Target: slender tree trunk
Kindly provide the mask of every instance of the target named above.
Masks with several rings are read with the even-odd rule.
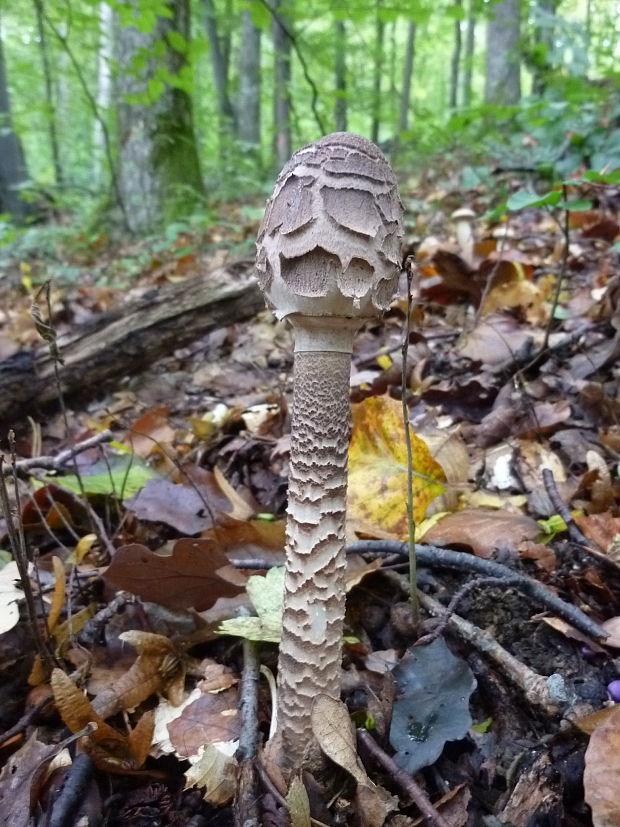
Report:
[[[21,191],[29,184],[28,176],[21,141],[14,131],[12,125],[7,77],[3,51],[2,36],[0,30],[0,212],[9,213],[16,222],[24,222],[35,213],[33,205],[23,200],[20,196]]]
[[[408,26],[403,74],[402,89],[400,102],[399,121],[399,133],[407,132],[409,126],[409,114],[411,102],[411,90],[415,53],[415,42],[417,26],[415,22],[409,21]]]
[[[273,15],[272,30],[274,57],[274,131],[275,151],[276,159],[281,167],[291,156],[290,101],[291,61],[291,41],[286,32],[284,26],[289,26],[283,16],[280,0],[272,0],[271,7]]]
[[[117,41],[121,70],[119,80],[119,186],[130,229],[134,233],[150,232],[183,215],[187,215],[202,199],[204,192],[194,131],[191,99],[187,91],[167,85],[153,90],[148,104],[131,102],[131,95],[143,95],[149,92],[149,81],[154,81],[157,67],[163,63],[170,72],[177,76],[186,63],[186,55],[172,48],[169,37],[172,32],[181,33],[186,43],[189,39],[189,0],[169,0],[170,18],[159,17],[153,32],[143,32],[132,26],[120,28]],[[165,44],[164,56],[149,61],[138,76],[132,66],[133,57],[146,51],[151,53],[155,44]]]
[[[520,70],[520,0],[501,0],[492,6],[490,18],[487,27],[487,44],[485,102],[489,104],[506,105],[517,105],[521,97]]]
[[[241,46],[239,54],[239,92],[237,112],[238,136],[240,140],[251,148],[256,154],[260,154],[261,132],[260,94],[261,90],[261,32],[252,21],[251,11],[247,9],[242,12],[241,25]]]
[[[346,86],[346,28],[344,20],[337,18],[334,22],[335,50],[334,55],[334,75],[336,99],[334,109],[334,118],[336,131],[347,132],[347,109]]]
[[[55,185],[62,185],[64,178],[61,162],[58,137],[53,85],[52,75],[47,38],[44,22],[42,0],[34,0],[38,36],[44,80],[48,127]]]
[[[220,137],[220,150],[226,150],[229,145],[230,139],[236,132],[236,122],[235,113],[228,92],[228,53],[225,41],[219,37],[214,0],[202,0],[205,18],[205,27],[210,46],[210,52],[218,109]]]
[[[106,118],[107,111],[110,107],[112,95],[113,24],[113,11],[106,1],[99,4],[99,44],[97,60],[97,80],[96,105],[102,119]],[[95,119],[93,131],[93,167],[94,179],[97,185],[102,186],[104,175],[104,171],[107,167],[105,141],[101,121]]]
[[[536,15],[536,23],[533,34],[534,44],[534,58],[532,90],[534,94],[541,95],[545,92],[553,66],[552,54],[554,47],[555,20],[557,0],[537,0],[534,10]]]
[[[473,66],[475,51],[475,30],[476,26],[475,7],[475,0],[470,0],[468,10],[465,49],[465,60],[463,76],[463,105],[467,107],[471,105],[472,97],[472,88]]]
[[[384,45],[385,25],[379,14],[379,10],[381,5],[381,0],[377,0],[377,11],[375,29],[375,54],[373,84],[372,111],[371,138],[374,143],[378,144],[381,118],[381,85],[383,71],[384,55]]]
[[[462,44],[461,22],[459,18],[454,20],[454,42],[451,60],[450,106],[452,110],[456,109],[458,105],[458,95],[460,67]],[[462,9],[462,0],[455,0],[455,6]]]

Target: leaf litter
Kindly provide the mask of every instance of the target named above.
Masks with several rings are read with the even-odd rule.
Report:
[[[458,596],[454,611],[474,629],[468,640],[449,622],[439,636],[430,616],[419,631],[434,641],[417,648],[409,617],[401,556],[350,560],[342,705],[317,706],[316,738],[344,775],[332,779],[305,777],[277,800],[263,790],[264,813],[289,808],[294,825],[339,818],[347,823],[399,825],[423,823],[424,800],[451,825],[552,823],[604,827],[620,824],[617,808],[617,708],[606,688],[618,679],[620,488],[616,469],[620,448],[616,391],[617,332],[616,217],[604,209],[571,212],[571,246],[558,308],[550,304],[560,271],[563,239],[543,208],[531,206],[497,226],[480,221],[471,260],[455,246],[447,216],[464,194],[444,191],[444,232],[431,240],[429,210],[419,213],[414,319],[406,383],[414,440],[417,541],[496,561],[531,577],[606,628],[609,637],[594,641],[563,620],[539,614],[508,584],[473,582],[474,573],[425,567],[418,586],[443,607]],[[291,354],[289,333],[263,312],[254,321],[217,330],[86,406],[69,399],[67,425],[51,411],[31,426],[16,421],[16,460],[56,454],[111,427],[114,440],[92,446],[54,470],[31,469],[9,485],[11,513],[22,521],[39,626],[50,633],[36,659],[27,598],[10,563],[1,574],[0,674],[7,678],[7,696],[0,718],[4,756],[0,800],[11,801],[11,824],[29,823],[32,813],[51,807],[44,789],[48,770],[68,778],[86,754],[105,780],[105,796],[90,776],[83,796],[118,825],[139,807],[155,806],[165,824],[176,824],[184,812],[229,825],[242,774],[236,758],[242,647],[258,642],[265,676],[259,685],[257,723],[263,738],[268,732],[282,588]],[[400,406],[400,342],[406,303],[396,300],[381,329],[370,328],[359,335],[352,376],[353,422],[347,538],[406,540],[406,456]],[[83,286],[52,296],[60,333],[125,300],[123,291]],[[173,261],[142,271],[133,290],[191,277],[196,262]],[[12,301],[1,342],[30,348],[37,339],[26,314]],[[61,720],[76,735],[63,768],[49,770],[56,748],[39,739],[59,738]],[[522,680],[540,679],[553,704],[542,714]],[[397,770],[405,768],[427,799],[413,799],[399,785]],[[366,731],[380,752],[369,754],[354,727]],[[208,662],[229,671],[208,683]],[[542,478],[543,467],[552,471],[553,489]],[[51,699],[52,711],[38,705],[37,697]],[[2,548],[11,547],[4,518]],[[472,207],[485,193],[471,191]]]

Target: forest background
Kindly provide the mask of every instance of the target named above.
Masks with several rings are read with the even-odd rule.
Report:
[[[241,201],[244,218],[257,220],[277,170],[296,148],[330,131],[351,130],[378,141],[401,171],[423,172],[431,185],[434,168],[449,163],[458,171],[460,189],[492,184],[492,172],[508,169],[556,182],[578,171],[612,169],[620,165],[620,96],[617,82],[618,4],[609,0],[461,0],[457,2],[365,0],[347,3],[320,0],[133,0],[107,3],[94,0],[1,0],[0,13],[0,246],[18,244],[23,255],[34,245],[39,253],[61,241],[97,247],[127,233],[142,236],[158,233],[171,245],[184,231],[199,231],[220,220],[222,201]],[[71,280],[81,271],[59,260],[47,275]],[[246,238],[239,253],[251,254],[252,238]]]

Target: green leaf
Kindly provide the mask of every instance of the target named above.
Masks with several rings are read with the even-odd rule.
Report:
[[[601,173],[594,171],[588,171],[584,173],[583,178],[586,181],[596,183],[615,185],[620,184],[620,168],[607,173]]]
[[[562,194],[560,190],[553,190],[541,195],[523,190],[513,194],[507,201],[507,208],[512,211],[516,211],[526,208],[549,206],[557,205],[562,200]]]
[[[181,54],[185,54],[187,50],[188,44],[187,40],[179,31],[171,30],[167,35],[167,39],[171,47],[177,52]]]
[[[575,199],[577,200],[568,201],[562,200],[557,204],[557,208],[566,210],[570,212],[575,211],[579,211],[588,210],[592,208],[592,201],[583,199]]]
[[[133,496],[141,490],[149,479],[159,478],[159,474],[134,455],[114,457],[106,461],[101,461],[92,466],[87,473],[80,474],[84,491],[88,495],[113,495],[120,499],[127,499]],[[75,475],[67,475],[62,477],[51,477],[44,480],[45,483],[55,483],[79,495],[83,492],[78,479]]]
[[[477,724],[473,724],[471,728],[474,731],[481,734],[488,732],[493,722],[493,717],[489,716],[488,718]]]
[[[269,570],[266,576],[254,575],[249,578],[245,589],[259,617],[244,617],[234,618],[222,621],[217,631],[218,633],[242,637],[252,641],[262,641],[279,643],[281,635],[284,588],[284,567],[276,567]]]

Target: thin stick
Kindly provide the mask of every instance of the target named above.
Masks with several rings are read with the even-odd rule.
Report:
[[[513,571],[504,565],[468,554],[448,550],[432,546],[416,545],[416,554],[419,565],[437,568],[444,568],[471,572],[512,581],[511,585],[515,586],[534,601],[557,614],[586,634],[598,639],[607,637],[607,632],[597,623],[580,610],[548,591],[544,586],[528,576]],[[384,555],[397,554],[405,557],[408,553],[408,544],[396,541],[367,541],[353,543],[347,548],[347,553],[371,553]]]
[[[373,758],[389,775],[413,801],[427,821],[435,827],[452,827],[435,808],[421,786],[395,763],[393,759],[382,750],[367,730],[358,727],[357,732],[358,743],[364,746]]]
[[[23,476],[27,474],[32,469],[51,470],[58,471],[62,470],[65,464],[79,454],[102,443],[112,441],[113,435],[110,430],[104,430],[64,450],[53,456],[46,456],[32,457],[16,461],[15,466],[17,473]],[[12,469],[4,468],[4,474],[10,474]]]
[[[570,510],[561,498],[552,471],[548,468],[542,469],[542,477],[545,489],[554,508],[559,516],[563,519],[566,524],[568,532],[572,540],[577,543],[586,547],[597,545],[586,538],[576,524]]]
[[[522,692],[531,705],[540,708],[548,715],[555,715],[558,711],[558,701],[551,695],[546,678],[536,673],[516,658],[497,642],[489,633],[457,615],[451,615],[447,625],[461,637],[493,661]],[[428,595],[420,593],[419,599],[422,606],[434,616],[443,617],[446,608],[440,603]]]
[[[409,580],[410,586],[409,593],[412,612],[413,627],[417,628],[419,621],[419,605],[417,595],[417,569],[415,538],[416,527],[414,516],[413,489],[413,460],[411,440],[411,429],[407,399],[407,361],[410,330],[410,321],[412,309],[411,290],[413,261],[411,256],[406,263],[407,299],[407,313],[402,350],[402,400],[403,420],[407,452],[407,507],[408,529]]]

